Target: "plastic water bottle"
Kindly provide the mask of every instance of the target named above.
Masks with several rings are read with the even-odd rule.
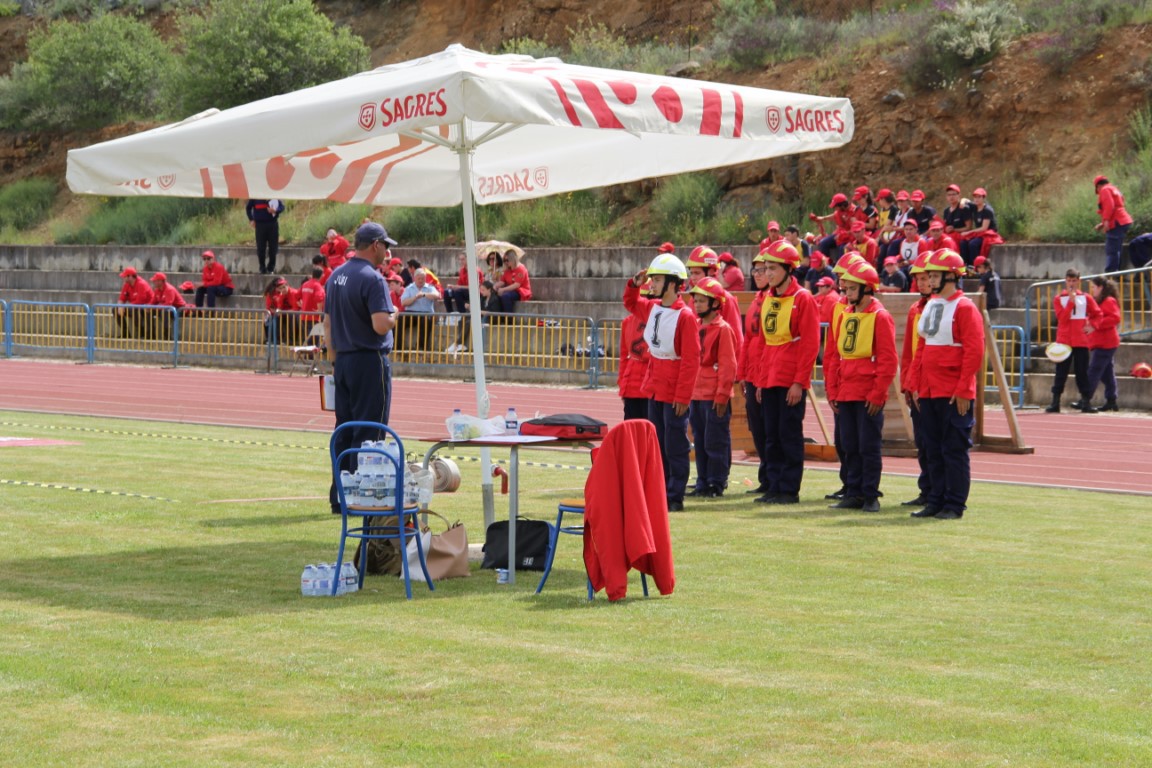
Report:
[[[505,419],[505,432],[509,435],[516,435],[519,431],[519,420],[516,411],[514,407],[510,407],[507,411]]]
[[[355,566],[352,562],[346,561],[342,564],[341,571],[341,587],[339,591],[341,594],[359,591],[359,574]]]
[[[454,441],[461,441],[466,439],[466,429],[467,425],[460,408],[455,408],[448,422],[450,438]]]
[[[358,501],[358,477],[345,470],[341,472],[340,480],[347,505],[356,505]]]
[[[302,596],[316,596],[316,580],[317,572],[315,564],[306,565],[301,575],[301,592]]]
[[[314,582],[314,596],[327,596],[331,594],[332,580],[332,564],[321,563],[315,566],[316,572],[316,576]]]
[[[382,465],[381,502],[382,506],[390,505],[394,502],[396,485],[396,469],[403,458],[400,454],[400,446],[394,441],[389,439],[380,443],[379,447],[383,449],[391,459],[381,456]]]

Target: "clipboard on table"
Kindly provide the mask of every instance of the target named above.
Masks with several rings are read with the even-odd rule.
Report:
[[[324,374],[319,377],[320,397],[321,409],[327,411],[335,411],[335,388],[334,375],[330,374]]]

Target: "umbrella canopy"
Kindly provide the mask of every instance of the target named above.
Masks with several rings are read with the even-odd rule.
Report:
[[[521,247],[506,241],[491,240],[476,243],[476,253],[479,258],[483,258],[492,253],[500,254],[501,256],[511,250],[521,259],[524,255],[524,251]]]
[[[476,270],[474,205],[505,202],[842,146],[854,136],[853,108],[848,100],[567,64],[559,60],[513,55],[491,56],[454,45],[440,53],[222,111],[209,110],[181,122],[69,152],[66,178],[73,192],[106,195],[156,195],[193,197],[317,199],[378,205],[463,206],[470,274]],[[478,414],[488,415],[477,287],[470,283]]]

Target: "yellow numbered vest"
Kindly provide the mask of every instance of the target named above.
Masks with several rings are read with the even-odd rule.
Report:
[[[874,348],[875,324],[877,314],[873,312],[847,312],[843,314],[837,341],[837,348],[841,359],[868,359],[873,356]]]
[[[780,346],[794,341],[791,331],[791,318],[795,294],[779,297],[770,295],[765,298],[761,311],[761,328],[765,344],[769,346]]]

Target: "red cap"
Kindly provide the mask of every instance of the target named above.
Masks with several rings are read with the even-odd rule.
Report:
[[[195,289],[195,284],[191,281],[184,281],[180,286],[180,290],[183,292],[193,292]]]
[[[736,261],[733,255],[729,252],[722,252],[719,256],[719,261],[724,263],[735,264]]]
[[[977,256],[973,262],[973,266],[980,266],[988,261],[986,257],[982,256]]]
[[[819,251],[813,251],[810,257],[810,266],[814,268],[819,268],[823,265],[824,254]]]
[[[918,229],[918,223],[915,219],[909,218],[904,221],[903,227],[906,228],[910,226],[914,228]]]
[[[945,225],[943,220],[938,217],[933,218],[929,226],[929,230],[943,229]]]
[[[918,189],[912,192],[909,199],[912,201],[923,201],[925,198],[924,192]]]
[[[826,286],[835,287],[835,281],[831,278],[826,276],[819,279],[816,283],[816,287]]]
[[[868,186],[862,186],[857,187],[854,191],[853,196],[854,199],[857,199],[870,195],[870,190]]]
[[[898,264],[900,259],[896,256],[888,256],[883,260],[883,265],[886,266],[890,264]]]
[[[888,199],[893,197],[893,194],[891,190],[887,188],[882,188],[877,192],[876,197],[878,199]]]
[[[120,278],[124,278],[137,276],[137,271],[132,267],[126,267],[119,275]]]
[[[781,227],[777,221],[772,220],[768,222],[767,227],[768,232],[772,230],[780,231]]]
[[[389,264],[390,267],[403,266],[403,262],[398,258],[394,257],[390,259]]]
[[[1108,179],[1103,175],[1097,175],[1094,180],[1094,185],[1098,186],[1103,183],[1108,183]]]
[[[850,229],[851,233],[861,232],[865,230],[865,222],[857,220],[851,224]]]
[[[212,250],[207,250],[202,253],[202,258],[207,259],[214,259],[215,256]]]
[[[973,196],[978,196],[987,197],[987,192],[983,187],[978,187],[972,192]]]
[[[835,208],[837,205],[847,203],[849,202],[847,196],[841,193],[838,193],[833,196],[829,205],[829,208]]]
[[[669,242],[663,242],[659,247],[657,252],[661,254],[674,253],[675,247],[673,243]]]
[[[961,193],[961,188],[955,184],[951,184],[946,187],[946,191],[952,192]]]
[[[404,282],[400,275],[393,271],[389,271],[385,276],[386,282]]]
[[[151,277],[151,281],[155,282],[166,281],[167,277],[165,273],[161,272],[157,272]]]
[[[905,190],[901,190],[896,193],[896,201],[905,200],[909,200],[909,193]]]

